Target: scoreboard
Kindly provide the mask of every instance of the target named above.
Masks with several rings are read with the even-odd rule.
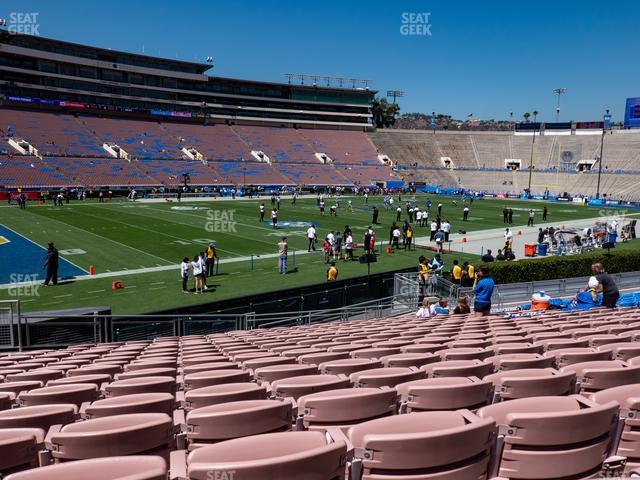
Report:
[[[627,98],[626,102],[624,122],[624,126],[629,128],[636,127],[640,127],[640,97],[634,97],[632,98]]]

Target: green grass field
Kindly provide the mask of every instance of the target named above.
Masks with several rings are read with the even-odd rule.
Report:
[[[267,223],[259,223],[258,206],[264,200],[266,206],[265,220],[269,219],[270,199],[255,200],[148,203],[120,201],[102,204],[91,201],[73,203],[59,207],[48,205],[31,205],[25,210],[7,206],[0,207],[0,223],[42,246],[53,240],[65,259],[86,270],[93,264],[96,274],[119,272],[118,276],[75,281],[37,290],[37,295],[7,287],[0,289],[0,299],[19,298],[25,311],[110,305],[115,313],[143,313],[323,282],[326,268],[320,253],[307,254],[306,229],[310,222],[316,223],[319,239],[331,230],[342,230],[347,223],[354,231],[354,240],[361,244],[364,231],[371,221],[371,207],[376,204],[380,211],[377,241],[387,243],[390,225],[395,219],[395,211],[385,211],[381,197],[370,198],[367,206],[362,198],[353,198],[354,212],[346,211],[347,198],[342,198],[337,218],[328,215],[331,200],[327,199],[326,215],[320,216],[315,198],[299,199],[295,207],[289,198],[283,197],[278,221],[283,228],[276,231]],[[215,240],[220,258],[219,275],[207,281],[212,288],[203,295],[182,295],[177,265],[184,256],[191,257],[205,248],[209,240]],[[502,209],[506,206],[514,208],[514,225],[525,225],[529,208],[542,209],[542,203],[495,199],[475,200],[471,207],[470,220],[463,225],[467,232],[502,227]],[[565,221],[598,216],[598,209],[572,204],[549,204],[549,223],[560,224]],[[380,255],[378,262],[370,266],[373,273],[414,266],[422,250]],[[261,255],[278,253],[276,245],[281,235],[287,235],[290,247],[289,268],[293,269],[294,249],[296,270],[285,276],[277,275],[277,258],[260,258]],[[443,216],[452,222],[454,232],[462,227],[462,205],[452,206],[452,199],[431,196],[433,218],[438,201],[443,203]],[[366,274],[366,266],[353,262],[339,262],[340,279]],[[123,279],[126,289],[114,292],[110,288],[115,279]],[[416,237],[429,236],[428,227],[416,227]],[[4,270],[11,271],[11,262],[20,262],[20,258],[8,258]],[[467,259],[467,255],[455,253],[448,256],[447,263],[453,258]],[[423,206],[426,196],[417,196],[418,203]],[[255,256],[252,264],[249,255]]]

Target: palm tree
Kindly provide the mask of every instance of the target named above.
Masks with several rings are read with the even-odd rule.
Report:
[[[534,110],[533,113],[534,119],[534,123],[535,123],[537,119],[537,115],[540,113],[536,110]]]
[[[525,120],[525,122],[528,122],[531,115],[529,112],[525,112],[523,115],[523,116]]]

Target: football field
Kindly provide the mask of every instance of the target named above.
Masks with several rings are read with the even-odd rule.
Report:
[[[352,228],[355,242],[361,243],[365,230],[371,223],[373,205],[379,208],[378,226],[374,226],[379,251],[383,247],[377,263],[370,265],[373,273],[415,266],[422,250],[386,254],[390,225],[396,219],[397,195],[392,209],[386,210],[381,197],[369,197],[368,203],[361,197],[342,197],[336,218],[328,214],[334,198],[327,198],[324,216],[320,214],[315,198],[299,198],[294,206],[290,197],[283,197],[278,216],[278,230],[273,230],[270,219],[271,203],[269,198],[254,199],[190,201],[132,202],[121,200],[100,204],[95,199],[58,206],[29,204],[25,211],[13,206],[0,205],[0,299],[20,299],[24,311],[45,310],[104,305],[112,305],[114,313],[143,313],[324,282],[326,267],[320,252],[321,239],[330,231],[342,231],[347,224]],[[468,232],[503,227],[502,212],[504,207],[514,208],[514,226],[526,225],[528,209],[534,208],[540,220],[543,203],[497,199],[475,200],[470,206],[469,221],[462,223],[462,200],[455,206],[452,198],[420,195],[415,198],[418,205],[424,206],[427,198],[432,201],[431,218],[435,216],[438,202],[443,204],[442,217],[451,220],[453,233],[463,228]],[[208,280],[210,288],[204,295],[183,294],[180,290],[179,263],[183,257],[192,257],[206,248],[210,241],[215,241],[219,257],[218,275]],[[54,242],[60,253],[60,276],[76,279],[63,281],[56,287],[22,288],[15,284],[41,283],[44,273],[42,266],[48,242]],[[575,204],[548,203],[550,224],[559,225],[564,221],[598,217],[598,209]],[[289,244],[289,275],[277,275],[277,241],[287,235]],[[340,279],[366,274],[366,266],[357,262],[342,262],[338,264]],[[319,252],[307,253],[306,229],[312,223],[317,227]],[[414,227],[416,238],[429,236],[429,227]],[[467,259],[467,254],[453,253],[445,258],[448,268],[453,258]],[[112,292],[112,283],[121,279],[126,288]],[[402,195],[402,220],[407,218],[405,202],[412,197]],[[259,222],[259,205],[265,202],[265,221]],[[351,198],[354,211],[348,211],[347,202]],[[453,250],[460,249],[456,239],[451,245]],[[88,275],[92,266],[95,275]]]

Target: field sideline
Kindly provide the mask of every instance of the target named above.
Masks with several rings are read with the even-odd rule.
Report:
[[[0,206],[0,223],[15,240],[0,244],[0,299],[20,298],[25,311],[104,305],[112,305],[114,313],[141,313],[213,301],[323,282],[326,268],[320,253],[307,254],[306,229],[309,223],[315,223],[320,239],[330,230],[342,230],[347,223],[354,231],[354,241],[361,243],[364,231],[371,222],[371,208],[375,205],[380,209],[379,224],[376,229],[378,244],[387,243],[390,225],[395,219],[395,211],[385,211],[381,197],[370,197],[368,206],[362,197],[353,197],[353,213],[346,210],[348,196],[342,198],[337,218],[328,214],[332,200],[327,198],[325,216],[320,215],[315,198],[300,198],[293,207],[290,197],[283,197],[278,218],[280,229],[272,230],[269,219],[270,198],[152,203],[117,201],[100,205],[94,201],[75,202],[59,207],[49,205],[29,205],[25,211],[13,206]],[[514,227],[526,224],[528,208],[537,209],[539,220],[542,203],[499,199],[476,200],[471,206],[469,222],[462,222],[462,201],[456,208],[451,198],[419,195],[416,200],[422,207],[427,197],[432,200],[431,217],[435,215],[437,202],[443,203],[443,216],[453,223],[452,233],[462,228],[469,232],[502,227],[502,209],[506,206],[514,209]],[[185,295],[180,292],[178,265],[183,256],[191,257],[204,248],[210,240],[215,240],[221,260],[219,275],[209,280],[212,289],[204,295]],[[10,283],[33,279],[25,274],[42,274],[41,265],[45,252],[41,247],[53,240],[74,275],[82,275],[93,265],[96,276],[45,288],[10,288]],[[549,224],[560,225],[563,221],[599,217],[599,209],[580,205],[549,203]],[[370,265],[373,273],[414,266],[421,251],[381,254],[378,263]],[[277,275],[276,243],[283,234],[288,237],[290,248],[289,262],[292,273],[285,276]],[[340,279],[366,274],[366,267],[357,263],[339,262]],[[111,283],[117,277],[125,282],[125,290],[111,292]],[[265,223],[259,223],[258,208],[260,202],[265,202]],[[429,236],[428,227],[416,227],[416,237]],[[456,253],[445,259],[449,265],[452,258],[478,258]],[[407,217],[403,202],[403,219]],[[25,255],[27,245],[32,249]]]

